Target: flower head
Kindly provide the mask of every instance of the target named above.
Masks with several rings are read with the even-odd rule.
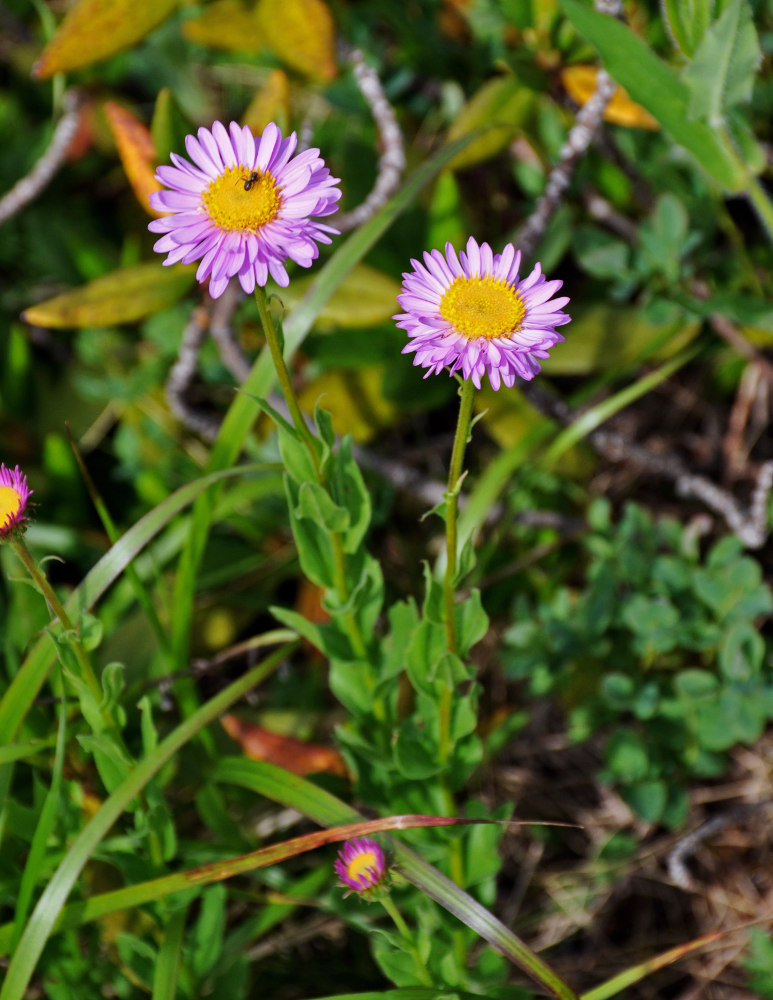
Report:
[[[155,177],[169,189],[150,194],[151,207],[168,214],[148,224],[151,231],[165,234],[155,243],[154,250],[168,254],[164,264],[201,262],[196,275],[200,283],[209,278],[209,292],[214,299],[222,294],[232,276],[237,275],[245,292],[252,292],[256,284],[265,286],[269,273],[281,287],[290,282],[284,265],[288,258],[307,268],[318,255],[318,243],[328,243],[337,230],[311,219],[335,213],[341,192],[316,149],[308,149],[293,157],[298,142],[295,132],[283,139],[277,126],[271,122],[257,139],[248,128],[232,121],[228,130],[217,120],[210,130],[200,127],[197,138],[188,134],[185,146],[193,163],[172,152],[172,166],[159,166]]]
[[[465,251],[458,255],[450,243],[446,244],[444,256],[439,250],[424,253],[424,265],[412,259],[413,272],[404,274],[403,291],[396,299],[406,312],[394,316],[398,326],[406,330],[410,339],[402,353],[415,352],[414,364],[429,369],[424,377],[448,367],[451,375],[458,371],[480,389],[482,377],[487,373],[494,391],[502,384],[512,388],[516,376],[530,381],[540,370],[539,359],[547,358],[549,349],[565,338],[554,329],[569,322],[571,317],[560,310],[570,300],[566,297],[552,298],[563,282],[545,280],[539,264],[522,280],[518,275],[522,254],[508,243],[501,254],[494,255],[489,245],[470,238]]]
[[[33,491],[28,488],[26,476],[21,473],[18,465],[12,470],[8,469],[4,464],[0,464],[0,540],[10,535],[27,520],[25,512],[28,499]]]
[[[362,892],[375,888],[383,883],[386,873],[386,864],[384,854],[380,846],[371,838],[356,838],[346,842],[338,854],[338,859],[333,863],[341,885],[358,892]]]

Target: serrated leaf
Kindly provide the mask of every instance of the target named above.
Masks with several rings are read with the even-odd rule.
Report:
[[[683,146],[715,181],[728,191],[739,192],[746,188],[745,169],[724,145],[721,136],[704,122],[692,120],[688,113],[691,96],[689,88],[673,69],[657,57],[644,41],[617,20],[595,11],[574,0],[560,0],[562,8],[576,30],[598,50],[609,73],[629,93],[630,97],[648,110],[677,144]]]
[[[33,74],[38,79],[44,79],[61,72],[70,72],[93,64],[134,45],[165,20],[178,4],[180,0],[80,0],[70,10],[54,35],[45,47],[34,67]]]
[[[154,142],[150,132],[144,124],[126,109],[111,101],[104,103],[104,111],[114,139],[119,156],[128,180],[142,208],[152,217],[159,217],[167,213],[156,211],[150,207],[149,198],[150,194],[161,189],[162,185],[154,177],[155,165],[158,161]]]
[[[711,20],[712,0],[662,0],[662,8],[666,25],[675,43],[687,58],[692,57],[706,30]]]
[[[337,76],[337,66],[334,22],[327,4],[320,0],[258,0],[257,15],[267,43],[275,54],[287,65],[314,80],[328,82]]]
[[[750,99],[755,75],[761,59],[761,53],[750,9],[745,0],[732,0],[716,22],[709,27],[696,51],[692,63],[684,69],[683,78],[691,93],[689,112],[691,118],[704,120],[714,127],[722,124],[728,111]]]
[[[534,108],[536,100],[534,92],[525,86],[513,74],[490,80],[481,87],[465,105],[448,130],[447,142],[451,142],[482,129],[482,133],[449,163],[449,170],[463,169],[490,158],[505,149],[526,122]]]
[[[656,119],[644,108],[631,99],[623,88],[618,87],[604,111],[604,120],[623,126],[657,130],[660,126]],[[575,65],[563,69],[561,73],[561,81],[568,94],[574,102],[582,107],[595,92],[598,73],[598,68],[590,65]]]
[[[248,6],[240,0],[217,0],[206,6],[198,16],[186,19],[183,23],[181,29],[183,36],[188,40],[207,47],[237,52],[259,53],[267,47],[267,41],[255,9]]]
[[[166,268],[154,262],[120,269],[80,287],[28,308],[21,315],[27,323],[48,328],[82,328],[134,322],[173,304],[187,292],[195,280],[195,265]]]

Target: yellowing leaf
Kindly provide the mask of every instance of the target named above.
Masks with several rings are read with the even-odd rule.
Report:
[[[317,328],[353,328],[373,326],[389,319],[400,310],[395,298],[402,287],[395,280],[367,265],[357,265],[340,285],[319,313],[316,324]],[[282,289],[280,295],[285,306],[289,308],[301,300],[315,276],[295,278],[287,289]]]
[[[604,119],[612,123],[628,127],[635,127],[658,131],[660,126],[654,117],[644,108],[632,100],[623,88],[618,87],[604,112]],[[595,91],[598,71],[597,67],[589,65],[577,65],[563,68],[561,75],[562,84],[573,101],[582,107]]]
[[[162,188],[154,176],[154,168],[157,161],[154,143],[150,133],[146,126],[127,110],[114,102],[109,101],[104,104],[105,114],[116,144],[121,161],[130,184],[141,206],[148,214],[157,217],[165,213],[157,212],[150,207],[149,194]]]
[[[184,295],[195,280],[195,265],[164,267],[158,261],[117,270],[80,287],[33,306],[24,311],[22,318],[28,323],[48,328],[58,328],[103,326],[134,322],[172,304]]]
[[[68,72],[91,65],[135,44],[165,20],[178,4],[180,0],[77,0],[64,19],[53,37],[45,47],[34,68],[34,75],[40,80],[60,72]]]
[[[182,34],[190,41],[213,48],[225,49],[229,51],[257,53],[266,48],[268,44],[254,8],[248,6],[240,0],[216,0],[210,4],[195,18],[186,19],[182,25]]]
[[[312,79],[324,82],[332,80],[338,74],[335,49],[335,32],[333,18],[324,0],[259,0],[257,12],[267,43],[275,54],[287,65]]]
[[[380,364],[352,369],[341,369],[323,374],[306,385],[300,394],[300,404],[310,414],[318,402],[331,414],[333,426],[337,434],[351,433],[356,442],[365,443],[379,430],[392,424],[399,418],[399,411],[396,405],[386,400],[382,392],[384,369]]]
[[[449,168],[455,170],[466,168],[496,155],[508,146],[526,122],[535,104],[535,93],[527,88],[512,74],[490,80],[479,89],[465,105],[450,127],[447,137],[449,143],[482,128],[481,134],[470,142],[449,164]]]
[[[268,76],[265,82],[253,98],[245,112],[242,121],[256,135],[261,134],[269,122],[275,122],[282,132],[286,133],[288,129],[289,113],[289,81],[286,73],[280,69],[274,69]]]

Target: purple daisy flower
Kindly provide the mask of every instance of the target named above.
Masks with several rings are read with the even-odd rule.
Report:
[[[22,474],[18,465],[12,470],[0,463],[0,539],[9,536],[27,520],[25,512],[28,499],[33,491],[28,488],[26,476]]]
[[[538,263],[528,277],[518,278],[521,253],[508,243],[501,254],[494,255],[489,245],[470,238],[465,251],[458,255],[450,243],[445,244],[445,257],[439,250],[424,253],[424,265],[415,259],[411,261],[414,271],[403,275],[403,290],[396,300],[406,311],[393,317],[411,339],[401,353],[416,352],[413,364],[428,368],[425,378],[448,367],[452,376],[458,370],[480,390],[482,377],[487,374],[493,389],[497,391],[502,383],[511,388],[517,376],[530,381],[540,370],[539,359],[547,358],[549,349],[565,338],[554,329],[569,322],[572,317],[559,310],[570,301],[567,297],[551,298],[563,284],[560,280],[546,281]]]
[[[150,204],[157,211],[171,213],[148,224],[152,232],[165,234],[153,245],[156,251],[169,254],[163,264],[201,262],[196,275],[200,283],[209,278],[209,294],[215,299],[223,293],[231,277],[237,275],[244,290],[251,294],[256,284],[265,286],[269,274],[283,288],[290,282],[284,265],[288,258],[306,268],[318,257],[318,243],[331,243],[330,235],[339,231],[313,219],[334,213],[341,193],[317,149],[308,149],[293,157],[298,141],[295,132],[284,139],[276,125],[271,122],[257,139],[248,128],[232,121],[228,130],[217,120],[210,130],[200,127],[197,138],[188,134],[185,146],[193,163],[172,152],[172,166],[158,166],[156,179],[170,189],[151,193]]]
[[[383,882],[386,871],[386,864],[384,854],[380,846],[371,838],[355,838],[345,843],[334,864],[335,870],[340,880],[340,884],[358,892],[362,892],[374,888]]]

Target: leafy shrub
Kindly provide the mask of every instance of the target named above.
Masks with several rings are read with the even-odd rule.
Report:
[[[685,783],[692,777],[711,777],[722,773],[728,748],[758,739],[773,713],[773,684],[767,645],[758,627],[773,611],[773,600],[758,563],[747,555],[734,537],[721,538],[702,558],[696,534],[671,519],[654,520],[641,506],[628,505],[619,524],[612,524],[609,503],[597,499],[590,508],[590,530],[582,542],[588,560],[583,589],[578,592],[565,585],[541,603],[518,599],[515,625],[507,632],[506,661],[510,678],[528,678],[531,695],[557,695],[568,712],[570,737],[578,743],[602,731],[606,733],[602,778],[617,785],[628,804],[645,819],[676,827],[684,821],[688,805]]]

